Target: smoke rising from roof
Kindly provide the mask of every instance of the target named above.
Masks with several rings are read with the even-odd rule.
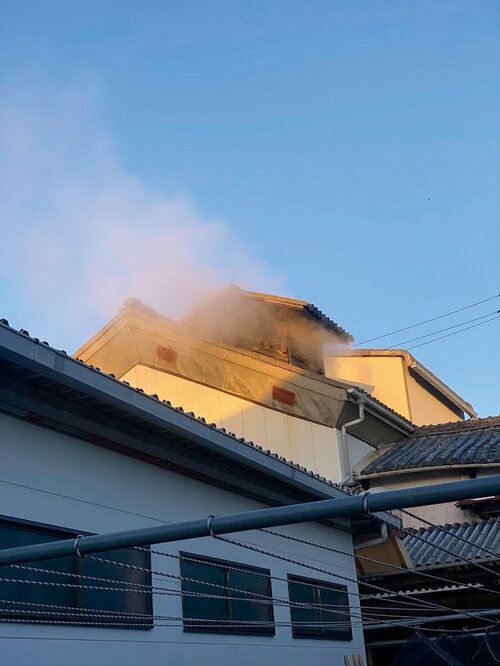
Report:
[[[233,285],[208,300],[182,320],[181,324],[194,336],[246,349],[306,369],[318,372],[323,372],[324,345],[330,345],[330,354],[333,355],[338,347],[346,348],[351,336],[313,306],[305,301],[283,297],[244,291]]]
[[[111,137],[99,120],[98,108],[102,97],[95,83],[86,80],[61,89],[53,88],[35,76],[25,75],[1,90],[0,118],[0,219],[2,234],[0,249],[0,279],[20,318],[19,325],[37,327],[33,332],[73,346],[82,340],[100,323],[114,314],[126,297],[135,296],[170,317],[180,317],[202,300],[231,281],[261,289],[282,288],[282,279],[272,274],[245,251],[224,222],[204,216],[184,193],[167,194],[154,191],[124,167]]]

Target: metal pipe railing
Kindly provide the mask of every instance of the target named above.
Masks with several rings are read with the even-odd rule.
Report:
[[[91,536],[85,536],[46,543],[0,550],[0,565],[16,564],[70,556],[77,552],[86,554],[159,543],[177,541],[311,521],[315,521],[424,505],[429,505],[500,494],[500,475],[476,479],[372,493],[368,492],[346,498],[322,500],[218,516],[172,524]]]

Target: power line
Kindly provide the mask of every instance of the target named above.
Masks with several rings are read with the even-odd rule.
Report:
[[[457,581],[433,574],[417,570],[409,569],[399,565],[356,553],[352,554],[345,551],[288,535],[283,534],[264,527],[261,531],[286,539],[338,554],[346,555],[354,558],[383,566],[410,574],[416,574],[422,577],[439,581],[448,585],[457,585]],[[468,589],[478,590],[477,584],[464,582],[459,583]],[[480,590],[500,596],[500,591],[486,588],[481,584]],[[408,534],[414,534],[407,529],[400,528]]]
[[[362,613],[360,608],[358,613],[346,608],[346,604],[317,604],[294,602],[287,600],[268,597],[264,600],[260,599],[252,599],[236,597],[232,595],[216,595],[178,590],[171,590],[172,595],[182,597],[198,597],[210,599],[221,599],[254,603],[311,609],[326,609],[333,613],[370,621],[370,627],[379,622],[388,622],[385,618],[396,621],[400,619],[414,619],[414,615],[377,612],[378,607],[370,607],[369,613]],[[39,610],[22,610],[17,612],[36,614],[43,612],[55,613],[77,618],[85,623],[87,614],[96,624],[96,618],[94,614],[108,617],[112,620],[119,619],[127,619],[131,620],[144,619],[148,624],[152,624],[153,620],[182,620],[199,624],[207,624],[212,621],[208,618],[181,618],[159,615],[154,616],[144,613],[133,613],[125,611],[112,611],[88,608],[76,609],[71,606],[65,606],[5,599],[0,601],[0,605],[10,604],[20,606],[33,606]],[[44,586],[46,582],[20,579],[11,579],[11,583],[26,583]],[[84,584],[60,584],[78,589],[95,588]],[[327,625],[340,624],[350,625],[352,622],[328,621]],[[118,591],[119,588],[96,588],[112,591]],[[213,620],[217,622],[231,623],[231,620]],[[235,620],[235,623],[239,625],[248,621]],[[0,606],[1,611],[13,611]],[[417,608],[420,613],[427,609]],[[205,581],[193,579],[197,582],[204,583]],[[322,624],[316,621],[308,624]],[[379,608],[388,609],[385,606]],[[253,623],[250,619],[247,623]],[[130,620],[126,625],[130,626]],[[257,621],[263,624],[267,622]],[[131,592],[135,590],[125,590]],[[292,623],[282,623],[287,625]]]
[[[477,306],[495,299],[496,298],[500,297],[500,293],[490,297],[463,307],[445,313],[410,325],[369,339],[364,340],[355,344],[354,347],[362,345],[372,341],[384,338],[394,334],[398,333],[441,319]]]
[[[360,626],[355,622],[338,620],[306,622],[295,621],[291,622],[273,621],[212,620],[208,618],[197,618],[156,615],[154,617],[150,614],[87,608],[77,609],[73,607],[39,602],[30,602],[6,599],[0,601],[4,605],[35,607],[35,610],[10,608],[1,607],[0,610],[6,612],[19,612],[32,615],[49,614],[74,618],[77,621],[62,621],[62,623],[83,624],[102,624],[107,626],[121,624],[128,626],[142,626],[154,624],[156,626],[171,626],[158,624],[157,620],[192,622],[200,626],[210,626],[214,623],[231,625],[252,624],[265,625],[290,626],[299,624],[310,626]],[[332,609],[341,609],[330,612],[355,618],[363,621],[361,626],[369,627],[373,627],[379,624],[396,624],[406,626],[401,620],[414,621],[416,616],[407,613],[401,614],[375,612],[378,608],[387,609],[388,607],[371,606],[364,611],[359,607],[359,613],[346,608],[345,605],[299,603],[288,602],[282,605],[293,607]],[[278,600],[271,597],[265,601],[245,598],[240,599],[231,595],[209,595],[201,593],[190,594],[185,591],[178,591],[177,596],[199,596],[206,598],[237,600],[258,603],[275,604]],[[439,620],[439,616],[428,617],[417,616],[421,623],[429,619],[434,622]],[[11,581],[14,582],[28,582],[33,584],[44,585],[43,581],[26,581]],[[425,609],[418,607],[414,612],[431,611],[435,609]],[[458,613],[462,613],[464,609],[454,609]],[[128,622],[117,623],[120,618]],[[74,588],[79,588],[80,584],[74,584]],[[99,621],[96,616],[104,618]],[[479,612],[483,609],[474,609]],[[391,609],[395,611],[404,609]],[[130,621],[136,621],[135,625]],[[144,622],[139,623],[142,618]]]
[[[114,564],[121,567],[140,570],[157,574],[164,575],[182,580],[192,580],[211,587],[224,587],[213,583],[209,583],[197,580],[150,570],[139,566],[89,555],[85,555],[85,558],[96,559],[105,563]],[[357,584],[362,584],[377,591],[390,592],[387,588],[369,583],[361,583],[356,579],[340,574],[321,569],[308,564],[296,562],[292,560],[286,560],[304,567],[315,570],[345,581]],[[228,563],[220,564],[213,562],[213,566],[216,566],[233,571],[248,573],[248,569],[235,566]],[[288,583],[288,579],[268,574],[264,572],[254,571],[251,574],[264,577],[268,579]],[[178,556],[151,549],[152,553],[178,559],[182,559]],[[427,608],[422,609],[422,605],[434,605],[427,602],[416,599],[417,603],[422,610],[434,610]],[[416,606],[410,602],[399,600],[390,600],[394,603],[400,603],[406,606]],[[190,561],[203,563],[205,560],[194,557],[183,557]],[[327,590],[332,589],[327,586],[315,583],[316,587]],[[284,559],[283,557],[273,553],[266,553],[269,555],[278,559]],[[359,597],[363,597],[359,593],[349,590],[349,594]],[[297,584],[308,585],[307,583],[301,583],[297,580]],[[224,541],[223,537],[213,537]],[[254,547],[248,546],[249,550]],[[448,612],[451,609],[445,608]],[[245,593],[250,594],[254,595],[254,593]]]
[[[359,606],[359,613],[355,612],[358,607],[348,608],[342,605],[342,609],[330,612],[349,616],[349,622],[330,622],[326,624],[314,622],[314,626],[321,624],[321,626],[356,626],[351,620],[355,618],[360,620],[360,626],[376,626],[380,624],[396,624],[400,626],[407,626],[403,620],[412,621],[416,618],[408,612],[435,612],[439,610],[460,614],[459,610],[414,598],[408,595],[408,599],[412,599],[418,604],[412,604],[399,599],[390,601],[411,606],[411,608],[391,607],[370,607],[363,611]],[[210,620],[203,618],[180,618],[169,616],[158,616],[154,618],[150,615],[124,613],[120,616],[120,611],[110,611],[113,615],[109,615],[105,610],[100,616],[107,618],[101,622],[94,617],[90,617],[90,621],[86,622],[86,614],[92,614],[92,609],[80,609],[76,610],[68,606],[69,613],[64,613],[59,607],[57,615],[65,615],[71,617],[71,620],[49,619],[47,623],[56,624],[72,624],[95,625],[97,620],[97,624],[129,627],[134,625],[131,620],[136,621],[136,626],[143,626],[154,623],[154,626],[184,626],[181,624],[177,625],[173,622],[193,622],[199,627],[207,628],[214,625]],[[287,599],[268,597],[261,599],[249,599],[246,590],[241,590],[246,596],[242,598],[232,596],[210,594],[165,588],[156,588],[151,585],[143,585],[137,584],[143,589],[126,588],[122,590],[131,593],[146,593],[165,594],[177,596],[185,596],[200,597],[210,599],[230,598],[234,601],[239,599],[243,602],[273,604],[293,607],[318,608],[317,604],[291,602]],[[26,583],[38,585],[52,585],[77,588],[107,590],[115,593],[121,589],[114,585],[110,587],[90,585],[81,582],[87,578],[94,581],[97,577],[88,577],[78,574],[69,574],[65,572],[56,572],[48,570],[42,570],[55,575],[62,574],[76,577],[78,582],[72,584],[52,583],[45,581],[37,581],[17,579],[3,579],[3,582],[18,583]],[[338,578],[344,578],[356,583],[356,579],[352,579],[288,558],[227,539],[216,537],[221,540],[272,556],[274,558],[285,560],[313,570],[319,571]],[[183,578],[166,572],[161,572],[86,554],[86,558],[120,566],[125,568],[146,571],[152,574],[160,574],[172,578],[183,580]],[[392,592],[385,588],[360,581],[359,583],[378,590]],[[464,614],[484,621],[484,618],[468,610]],[[24,565],[11,565],[15,568],[33,570],[38,570],[34,567],[28,567]],[[290,623],[276,622],[271,626],[291,626],[298,623]],[[124,581],[109,579],[102,579],[108,583],[116,582],[122,586]],[[225,620],[216,623],[220,626],[233,626]],[[41,610],[23,611],[33,615],[39,615]],[[323,609],[339,608],[336,605],[322,605]],[[180,557],[159,551],[161,554],[180,559]],[[249,621],[242,624],[253,624],[257,622],[263,625],[262,621]],[[385,609],[395,611],[389,614],[379,611]],[[197,579],[186,579],[204,584],[208,584]],[[21,622],[27,622],[31,621],[23,618],[16,618]],[[419,617],[419,624],[425,622],[426,618]],[[158,620],[167,620],[167,624],[158,623]],[[210,587],[225,587],[209,583]],[[8,600],[4,600],[3,604],[13,603]],[[126,619],[126,622],[117,622],[122,618]],[[237,620],[236,625],[241,626],[242,622]],[[496,624],[491,620],[486,620],[491,624]],[[269,574],[264,574],[267,578],[271,578]],[[240,590],[232,590],[233,593]],[[357,594],[350,591],[349,594]],[[196,557],[191,558],[196,561]],[[361,595],[357,595],[361,600]]]
[[[442,332],[454,329],[464,325],[484,319],[493,315],[500,314],[500,310],[496,310],[486,314],[479,317],[473,318],[448,327],[443,328],[426,334],[402,341],[385,348],[386,350],[391,349],[398,348],[408,343],[432,336]]]
[[[500,318],[500,314],[493,317],[472,325],[442,336],[437,337],[414,346],[408,347],[408,350],[412,350],[439,340],[441,340],[463,332],[477,327],[495,320]]]
[[[305,565],[300,561],[270,552],[264,549],[237,541],[229,538],[214,534],[213,538],[234,545],[247,549],[251,551],[270,556],[296,565],[303,566],[311,570],[349,580],[363,586],[379,589],[384,592],[392,591],[375,584],[364,581],[360,581],[335,574],[321,568],[309,564]],[[452,613],[456,612],[454,609],[432,602],[407,595],[407,598],[415,602],[431,607],[435,607]],[[483,619],[469,611],[464,614],[475,619]],[[490,621],[491,623],[496,625],[496,622]]]
[[[115,584],[124,585],[123,581],[111,579],[96,579],[108,583],[114,586],[90,585],[81,582],[77,584],[25,580],[19,579],[0,579],[0,581],[9,582],[35,584],[52,587],[80,587],[84,589],[95,589],[114,592],[121,591],[134,593],[182,596],[182,591],[155,586],[136,584],[144,589],[119,588]],[[225,586],[154,570],[96,556],[86,555],[86,558],[129,569],[138,570],[179,580],[186,580],[196,582],[206,586],[220,588],[226,590]],[[416,604],[400,599],[387,599],[391,603],[402,604],[409,608],[393,607],[380,607],[396,611],[415,610],[430,612],[436,612],[435,609],[450,611],[448,607],[409,597],[418,603]],[[275,598],[241,590],[236,589],[232,591],[244,593],[247,597],[241,600],[265,603],[274,603],[281,605],[293,606],[295,604],[287,599]],[[46,570],[24,565],[11,565],[13,568],[17,568],[58,575],[71,576],[81,579],[90,579],[94,581],[96,577]],[[304,567],[321,571],[329,575],[356,583],[356,579],[351,578],[330,572],[304,563],[299,563]],[[362,585],[379,591],[392,593],[392,591],[384,587],[365,582],[359,581]],[[201,596],[207,598],[218,598],[221,596],[201,593],[186,593],[186,596]],[[254,572],[271,579],[288,582],[287,579],[269,575],[265,573]],[[153,552],[180,560],[178,556],[157,551]],[[272,553],[267,553],[273,557],[293,562],[294,561]],[[225,565],[219,565],[239,571],[244,570],[239,567],[229,567]],[[260,599],[247,599],[248,595],[263,597]],[[349,593],[362,598],[359,593],[349,591]],[[193,556],[192,561],[203,561]],[[395,614],[389,616],[394,619]],[[312,606],[310,603],[305,606]],[[451,612],[459,612],[455,610]]]

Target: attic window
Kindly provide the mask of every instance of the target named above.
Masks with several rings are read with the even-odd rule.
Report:
[[[273,386],[272,391],[272,396],[273,400],[292,406],[296,405],[295,404],[296,396],[294,392],[289,391],[283,388],[277,386]]]
[[[157,355],[158,359],[162,360],[169,363],[175,364],[177,359],[177,352],[173,349],[158,345],[157,346]]]

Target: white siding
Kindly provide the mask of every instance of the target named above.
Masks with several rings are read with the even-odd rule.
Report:
[[[240,496],[53,431],[0,414],[0,501],[2,514],[72,529],[99,533],[147,526],[257,508],[263,505]],[[78,666],[117,664],[124,666],[198,666],[202,664],[261,666],[281,664],[327,666],[342,665],[344,654],[364,653],[362,632],[354,619],[353,641],[349,643],[320,640],[292,639],[290,627],[277,627],[275,637],[239,636],[184,633],[180,627],[159,627],[146,631],[83,627],[0,624],[0,653],[4,664],[47,666],[67,665]],[[164,551],[176,554],[182,549],[269,568],[274,576],[285,577],[289,572],[335,582],[335,577],[314,573],[303,566],[290,564],[207,538],[162,546]],[[246,532],[236,538],[272,549],[287,556],[356,579],[353,557],[337,555],[258,532]],[[302,524],[281,530],[352,553],[352,536],[317,524]],[[182,615],[180,597],[154,597],[154,607],[157,614]],[[179,565],[176,559],[153,556],[153,567],[179,575]],[[287,583],[273,580],[273,595],[287,598]],[[289,608],[275,605],[275,621],[289,621]],[[357,604],[356,583],[348,583],[351,608]]]
[[[341,478],[338,441],[339,432],[334,428],[319,424],[284,413],[184,378],[141,365],[137,365],[121,378],[131,384],[183,408],[205,418],[210,423],[214,423],[237,435],[264,447],[334,482],[339,482]],[[355,460],[360,445],[366,446],[359,439],[353,444]]]

